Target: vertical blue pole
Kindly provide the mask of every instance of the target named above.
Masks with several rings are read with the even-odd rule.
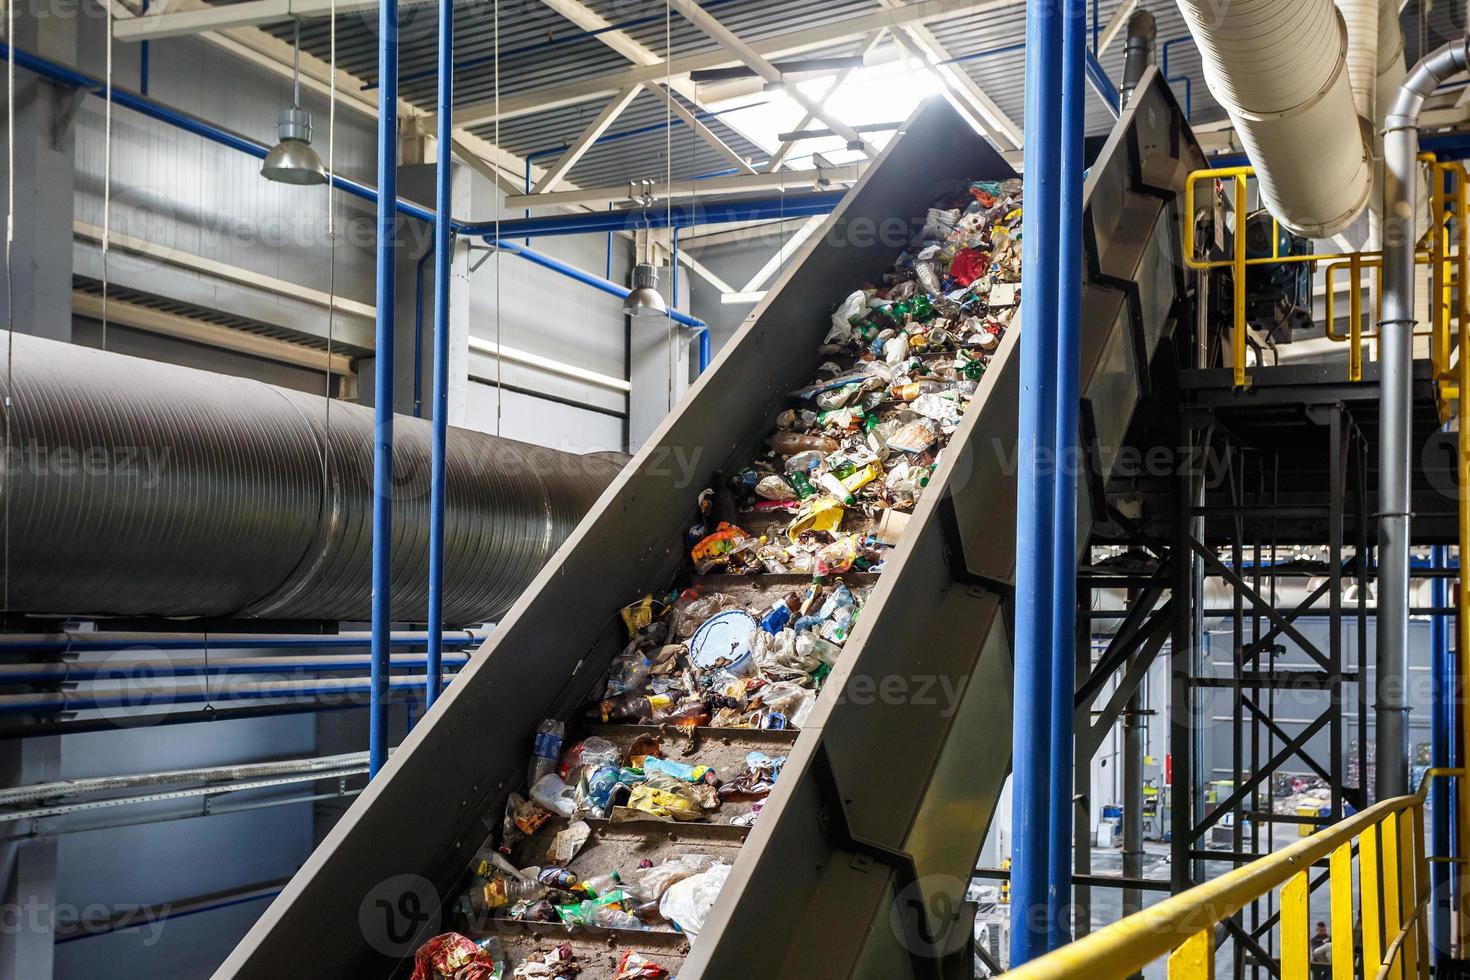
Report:
[[[698,371],[702,375],[709,366],[712,356],[712,342],[710,329],[707,325],[700,329],[698,339],[699,343],[698,352]]]
[[[145,40],[140,43],[139,58],[139,94],[146,97],[149,93],[150,59],[150,44]],[[141,7],[141,14],[146,16],[150,9],[150,0],[142,0]]]
[[[442,687],[442,601],[444,553],[444,521],[446,486],[446,458],[449,373],[449,300],[452,259],[451,168],[453,89],[453,0],[439,0],[438,73],[438,153],[436,163],[435,238],[435,285],[433,369],[433,397],[428,604],[425,714],[432,707]]]
[[[1021,339],[1021,389],[1019,402],[1014,675],[1011,967],[1020,966],[1046,951],[1048,942],[1047,887],[1048,883],[1051,651],[1054,467],[1049,457],[1055,441],[1055,381],[1058,257],[1057,242],[1062,34],[1061,9],[1055,0],[1026,5],[1024,156],[1026,163],[1023,222],[1023,293]]]
[[[1433,710],[1431,717],[1431,767],[1447,768],[1452,765],[1453,715],[1454,711],[1453,654],[1449,641],[1448,617],[1437,613],[1430,618],[1431,635],[1430,643]],[[1430,864],[1431,882],[1431,929],[1433,958],[1438,967],[1437,975],[1444,976],[1448,970],[1450,943],[1450,864],[1438,863]],[[1431,854],[1450,855],[1451,800],[1454,784],[1442,779],[1431,783]],[[1445,608],[1448,602],[1448,579],[1435,576],[1431,581],[1431,605],[1437,609]],[[1445,546],[1434,546],[1431,553],[1431,565],[1435,570],[1447,568]]]
[[[391,600],[391,517],[393,469],[394,287],[396,246],[397,66],[398,0],[383,0],[379,7],[379,57],[380,103],[378,125],[378,162],[376,298],[374,490],[372,552],[371,678],[369,754],[370,776],[376,775],[386,760],[389,699]]]
[[[1086,22],[1085,0],[1062,0],[1061,119],[1057,233],[1059,298],[1055,367],[1055,480],[1051,628],[1051,725],[1049,863],[1049,913],[1052,949],[1070,941],[1076,639],[1076,575],[1077,567],[1076,514],[1079,414],[1079,369],[1082,230],[1084,69]]]

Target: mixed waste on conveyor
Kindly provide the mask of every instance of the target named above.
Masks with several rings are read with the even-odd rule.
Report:
[[[864,603],[955,431],[1004,332],[1019,314],[1021,183],[972,182],[929,210],[923,228],[884,279],[852,293],[836,309],[820,351],[825,360],[809,385],[791,393],[762,454],[739,472],[716,474],[713,486],[698,494],[698,521],[686,531],[689,561],[678,585],[621,609],[628,644],[612,665],[601,697],[576,719],[548,719],[537,732],[524,791],[511,794],[497,831],[479,852],[457,911],[459,931],[435,937],[417,951],[413,980],[588,977],[659,978],[675,974],[721,890],[741,843],[779,778],[787,755],[862,613]]]

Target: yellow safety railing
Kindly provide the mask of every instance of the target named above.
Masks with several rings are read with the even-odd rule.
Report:
[[[1008,980],[1121,980],[1166,956],[1168,980],[1213,980],[1216,926],[1252,902],[1279,890],[1280,973],[1282,980],[1310,980],[1311,929],[1308,903],[1311,870],[1320,862],[1327,861],[1330,902],[1331,975],[1334,980],[1355,978],[1355,954],[1361,953],[1364,977],[1386,980],[1418,980],[1429,976],[1429,931],[1426,916],[1430,891],[1424,827],[1424,803],[1431,778],[1463,777],[1464,769],[1431,769],[1415,794],[1385,800],[1268,856],[1167,899],[1007,973]],[[1353,868],[1355,842],[1360,902],[1354,908]],[[1361,923],[1361,949],[1354,930]]]
[[[1246,269],[1255,266],[1309,263],[1324,263],[1326,335],[1332,340],[1349,344],[1349,381],[1362,379],[1362,348],[1365,337],[1376,338],[1376,334],[1363,332],[1363,275],[1368,269],[1374,272],[1375,321],[1381,317],[1381,252],[1373,251],[1280,255],[1280,226],[1273,216],[1271,255],[1248,258],[1244,230],[1248,207],[1247,182],[1254,177],[1254,167],[1202,169],[1188,175],[1185,186],[1184,261],[1188,268],[1204,271],[1222,269],[1232,270],[1233,302],[1231,353],[1234,386],[1246,385]],[[1458,376],[1453,367],[1452,340],[1456,333],[1451,321],[1466,309],[1470,282],[1470,180],[1462,163],[1436,161],[1431,153],[1420,157],[1430,168],[1430,211],[1433,221],[1417,245],[1416,262],[1430,267],[1432,304],[1429,330],[1415,335],[1431,338],[1430,353],[1440,391],[1442,418],[1448,418],[1451,401],[1458,395]],[[1200,255],[1194,222],[1196,185],[1200,181],[1230,181],[1233,209],[1239,217],[1230,258],[1205,258]],[[1338,273],[1347,269],[1350,308],[1347,334],[1336,333],[1334,288]]]

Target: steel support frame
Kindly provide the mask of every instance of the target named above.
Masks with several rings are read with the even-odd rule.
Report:
[[[1274,850],[1277,825],[1320,820],[1273,814],[1275,775],[1294,760],[1327,783],[1332,798],[1328,822],[1343,818],[1346,804],[1363,807],[1366,794],[1366,584],[1371,571],[1368,536],[1367,442],[1346,404],[1338,401],[1305,409],[1323,433],[1330,461],[1325,499],[1309,516],[1300,505],[1284,508],[1276,499],[1277,456],[1241,443],[1207,407],[1180,405],[1182,451],[1199,448],[1201,439],[1225,442],[1224,484],[1212,489],[1208,504],[1196,473],[1177,477],[1174,550],[1191,560],[1172,563],[1174,593],[1191,597],[1174,608],[1173,826],[1172,851],[1175,889],[1203,880],[1206,862],[1248,863]],[[1326,516],[1327,580],[1295,605],[1285,606],[1276,599],[1276,576],[1266,567],[1276,556],[1277,539],[1246,534],[1245,516],[1269,518],[1265,526],[1286,529],[1301,518]],[[1234,977],[1280,976],[1271,932],[1278,915],[1269,896],[1226,923],[1222,936],[1235,939]],[[1201,692],[1221,689],[1231,692],[1231,793],[1207,806],[1209,773],[1202,771]],[[1227,674],[1211,674],[1202,657],[1203,579],[1223,581],[1230,589],[1231,664]],[[1275,720],[1277,698],[1284,689],[1300,690],[1303,685],[1328,693],[1323,711],[1293,734]],[[1304,615],[1319,615],[1325,595],[1328,641],[1321,650],[1295,624]],[[1277,669],[1276,662],[1283,638],[1313,662],[1310,669]],[[1234,821],[1229,850],[1210,849],[1203,839],[1227,815]],[[1349,735],[1344,712],[1356,694],[1356,767],[1348,765]],[[1328,734],[1330,757],[1324,761],[1309,754],[1306,745],[1324,729]],[[1344,632],[1357,626],[1355,670],[1345,663]],[[1341,589],[1352,578],[1358,585],[1357,609],[1346,608]],[[1357,540],[1346,541],[1350,513]],[[1228,542],[1228,557],[1218,551],[1220,541]]]

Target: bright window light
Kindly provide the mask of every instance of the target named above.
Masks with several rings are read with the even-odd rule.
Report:
[[[935,77],[916,61],[908,59],[854,70],[824,104],[838,120],[852,126],[903,122],[924,98],[942,91]],[[772,149],[780,145],[780,134],[794,131],[806,115],[805,110],[784,92],[767,92],[763,103],[722,114],[722,120]],[[862,160],[862,153],[848,150],[842,137],[832,136],[799,141],[786,159],[790,167],[809,169],[816,153],[835,165]],[[811,100],[821,102],[836,76],[827,75],[798,82],[799,89]],[[890,131],[861,134],[873,147],[882,148],[894,134]],[[709,105],[714,110],[750,102],[748,94]],[[828,129],[827,124],[816,119],[805,128],[812,130]]]

